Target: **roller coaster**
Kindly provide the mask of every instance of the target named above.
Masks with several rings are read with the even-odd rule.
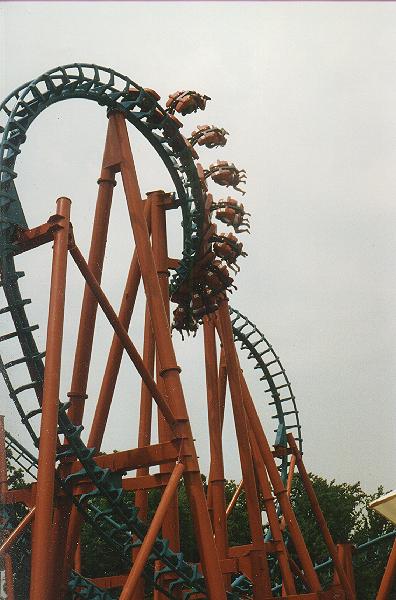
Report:
[[[30,583],[29,600],[138,600],[149,599],[267,600],[272,597],[332,600],[356,599],[351,551],[333,542],[302,459],[302,433],[295,397],[285,370],[274,348],[255,324],[227,302],[241,260],[246,256],[237,235],[249,232],[249,215],[241,201],[229,196],[215,201],[208,187],[213,183],[244,194],[245,171],[221,159],[204,169],[198,161],[197,149],[224,147],[229,133],[217,126],[201,125],[186,139],[181,133],[181,117],[203,110],[210,97],[189,89],[170,94],[164,109],[159,103],[160,96],[117,72],[91,64],[71,64],[51,70],[13,91],[0,106],[0,282],[5,303],[0,312],[14,327],[1,336],[0,369],[7,391],[37,453],[28,450],[0,423],[1,560],[5,575],[4,598],[15,600],[14,581],[24,576]],[[78,232],[72,226],[71,200],[59,197],[47,222],[28,225],[15,183],[16,162],[30,125],[43,110],[59,101],[77,98],[91,100],[103,107],[107,130],[88,260],[77,246]],[[204,487],[171,335],[195,335],[200,327],[203,331],[210,458],[208,481]],[[130,220],[132,257],[119,308],[116,312],[101,285],[116,175],[120,174]],[[124,355],[141,378],[138,436],[134,447],[107,455],[100,450]],[[38,325],[30,323],[26,309],[31,301],[23,296],[18,283],[26,274],[16,268],[33,248],[46,245],[52,253],[46,347],[40,350],[35,335]],[[85,281],[71,381],[66,399],[60,393],[66,279],[71,258]],[[313,565],[290,501],[293,473],[297,467],[329,552],[329,559],[321,565]],[[175,189],[170,192],[154,190],[142,198],[127,128],[131,126],[144,136],[169,173]],[[92,424],[84,443],[82,432],[97,314],[100,307],[113,331]],[[90,579],[81,574],[81,529],[88,523],[107,547],[119,557],[122,573]],[[233,417],[242,478],[228,507],[225,500],[224,450],[222,443],[225,408],[228,402]],[[190,563],[180,550],[178,489],[182,481],[187,493],[199,559]],[[250,542],[239,546],[229,545],[227,520],[242,492],[246,500]],[[179,258],[168,257],[167,212],[182,211],[183,246]],[[146,302],[143,351],[138,352],[129,331],[140,286]],[[20,489],[8,489],[5,451],[26,473],[31,484]],[[253,399],[239,359],[251,361],[261,386],[260,399]],[[396,562],[393,550],[376,600],[385,600],[392,584]],[[267,439],[255,402],[267,404],[271,408],[273,445]],[[147,509],[151,491],[160,490],[160,500],[152,516]],[[356,552],[394,540],[395,531],[378,540],[371,540]],[[317,573],[332,568],[331,581],[324,587]],[[153,401],[157,406],[158,432],[152,434]],[[11,550],[18,544],[22,560],[13,562]],[[216,221],[233,231],[218,233]],[[36,408],[27,410],[31,397],[36,398]],[[26,380],[16,382],[23,368]],[[170,302],[177,304],[171,317]],[[15,509],[22,504],[26,514]]]

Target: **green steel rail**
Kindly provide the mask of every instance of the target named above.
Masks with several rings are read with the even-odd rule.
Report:
[[[5,441],[6,451],[10,449],[11,455],[9,459],[25,471],[32,479],[37,480],[37,476],[38,462],[36,458],[21,444],[12,436],[9,432],[5,431]]]
[[[230,310],[234,339],[241,344],[241,350],[248,350],[248,359],[255,362],[254,368],[261,372],[260,381],[265,382],[264,396],[270,399],[268,404],[276,410],[272,417],[277,422],[276,435],[276,444],[286,445],[286,435],[287,431],[293,431],[301,452],[302,449],[301,427],[294,394],[286,372],[280,360],[272,346],[255,324],[237,310],[230,306]],[[284,456],[279,467],[284,484],[287,480],[289,460]]]

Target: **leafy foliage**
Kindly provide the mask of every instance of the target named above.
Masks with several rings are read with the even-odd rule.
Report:
[[[350,542],[357,546],[393,530],[394,526],[383,518],[379,514],[367,509],[369,503],[384,493],[383,487],[378,488],[377,492],[370,495],[365,493],[361,488],[360,482],[353,484],[342,483],[337,485],[334,480],[329,482],[320,476],[310,474],[311,481],[334,542],[339,543]],[[392,540],[374,546],[369,550],[354,555],[354,564],[356,588],[358,600],[374,600],[382,577],[392,541]],[[313,561],[318,564],[324,562],[329,555],[307,497],[301,480],[297,474],[294,479],[291,498],[302,532]],[[332,569],[320,573],[321,583],[329,583],[332,579]]]
[[[8,448],[6,451],[7,475],[7,483],[9,489],[19,489],[26,486],[26,482],[25,482],[23,469],[19,467],[15,467],[12,460],[12,451]]]
[[[21,600],[29,597],[30,578],[31,527],[29,525],[22,536],[13,544],[10,554],[12,560],[14,577],[14,592],[16,600]],[[20,489],[27,486],[24,477],[24,472],[22,468],[16,467],[13,463],[11,450],[7,449],[6,453],[7,473],[7,483],[9,489]],[[26,507],[20,502],[11,506],[6,506],[5,509],[8,516],[7,527],[11,530],[15,528],[28,511]]]
[[[332,536],[335,543],[343,543],[351,540],[355,531],[362,525],[362,513],[366,504],[366,495],[362,490],[359,482],[354,484],[336,484],[334,480],[328,482],[322,477],[310,474],[310,478],[321,508]],[[308,548],[314,562],[320,563],[327,558],[329,554],[305,491],[301,478],[297,473],[294,477],[291,498],[292,505],[295,511]]]
[[[381,542],[371,547],[357,556],[354,562],[357,575],[356,580],[356,586],[359,597],[366,598],[375,598],[387,562],[392,540],[385,542]],[[362,511],[361,524],[353,536],[353,540],[356,545],[360,545],[366,543],[368,539],[375,539],[393,530],[395,526],[382,517],[374,510]],[[366,503],[368,504],[384,494],[384,490],[381,485],[376,493],[366,496]],[[396,582],[395,580],[389,600],[396,600]]]

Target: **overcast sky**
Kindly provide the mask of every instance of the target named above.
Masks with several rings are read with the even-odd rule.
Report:
[[[205,112],[184,118],[183,134],[187,137],[197,124],[217,124],[231,133],[226,148],[199,152],[203,166],[224,158],[247,170],[248,180],[244,202],[251,214],[252,235],[243,241],[249,256],[243,260],[231,302],[266,334],[283,362],[296,395],[303,431],[306,468],[336,481],[360,482],[370,492],[380,484],[394,489],[395,424],[396,252],[395,228],[396,100],[396,4],[390,3],[131,2],[45,3],[4,2],[0,4],[0,97],[54,66],[75,62],[92,62],[113,68],[143,85],[158,90],[164,105],[169,93],[179,89],[195,89],[212,97]],[[33,123],[17,163],[17,187],[31,227],[43,223],[54,210],[56,197],[66,195],[73,199],[72,216],[78,242],[86,253],[88,245],[88,224],[94,203],[106,125],[105,110],[87,101],[68,101],[50,108]],[[207,472],[208,453],[206,431],[202,337],[175,343],[203,471]],[[129,227],[121,189],[117,186],[103,287],[117,306],[133,247],[129,245]],[[136,446],[138,383],[125,362],[105,441],[107,451]],[[28,314],[41,325],[39,340],[44,347],[50,247],[26,254],[20,264],[27,274],[23,284],[26,295],[34,300]],[[142,192],[162,187],[171,192],[171,180],[147,143],[130,131]],[[75,269],[71,270],[68,286],[68,309],[62,381],[63,397],[69,388],[76,324],[82,288]],[[88,430],[110,333],[103,319],[99,319],[86,419]],[[238,465],[230,418],[226,423],[227,476],[239,479]],[[22,427],[2,392],[8,429],[27,444]],[[171,248],[172,256],[180,256],[180,215],[171,215]],[[140,345],[143,302],[140,298],[131,333]],[[257,404],[263,401],[253,373],[251,383]],[[217,198],[225,196],[223,189],[213,184],[210,189]],[[273,441],[272,424],[265,424],[269,439]]]

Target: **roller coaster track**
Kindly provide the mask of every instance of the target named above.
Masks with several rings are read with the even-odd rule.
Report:
[[[8,432],[5,432],[6,452],[8,449],[11,453],[12,460],[18,467],[22,468],[24,472],[32,478],[32,479],[37,480],[37,473],[38,463],[37,459]]]
[[[39,440],[31,420],[40,413],[40,408],[26,413],[21,396],[32,389],[41,400],[44,372],[43,353],[39,353],[33,334],[39,326],[29,324],[24,308],[31,300],[21,298],[18,281],[24,274],[15,270],[12,242],[12,237],[16,227],[26,228],[27,224],[15,185],[16,173],[15,164],[30,125],[43,110],[54,103],[71,98],[83,98],[93,100],[112,111],[117,110],[144,135],[162,159],[173,180],[183,215],[184,246],[180,265],[171,281],[171,292],[188,278],[200,246],[204,205],[201,186],[190,149],[178,130],[178,125],[157,103],[152,95],[128,78],[109,69],[88,64],[72,64],[54,69],[15,90],[0,106],[0,172],[1,282],[7,303],[0,311],[11,316],[16,330],[0,336],[0,342],[18,339],[22,350],[22,357],[6,362],[0,360],[0,368],[10,396],[36,448]],[[81,461],[82,470],[57,483],[67,491],[71,482],[79,478],[89,477],[96,487],[91,492],[73,500],[77,507],[109,543],[128,558],[132,547],[143,539],[148,528],[138,517],[136,508],[125,503],[120,478],[109,471],[98,467],[93,458],[96,449],[87,449],[80,437],[82,427],[75,427],[66,416],[66,405],[61,403],[59,413],[59,432],[64,434],[70,445],[66,453]],[[185,599],[205,592],[204,580],[197,568],[184,561],[182,554],[173,552],[168,546],[168,541],[157,537],[149,561],[160,560],[164,567],[154,576],[154,584],[161,589],[157,582],[158,576],[166,572],[173,572],[175,579],[169,585],[168,597],[173,598],[172,591],[183,586]],[[70,581],[71,588],[82,598],[96,598],[108,596],[74,573]],[[14,367],[25,363],[30,375],[29,383],[16,387],[12,384],[9,372]],[[92,501],[99,496],[107,498],[111,508],[107,511],[100,511]],[[15,449],[15,441],[9,439],[8,443]],[[131,533],[140,541],[133,543]],[[139,91],[131,95],[131,89]]]

